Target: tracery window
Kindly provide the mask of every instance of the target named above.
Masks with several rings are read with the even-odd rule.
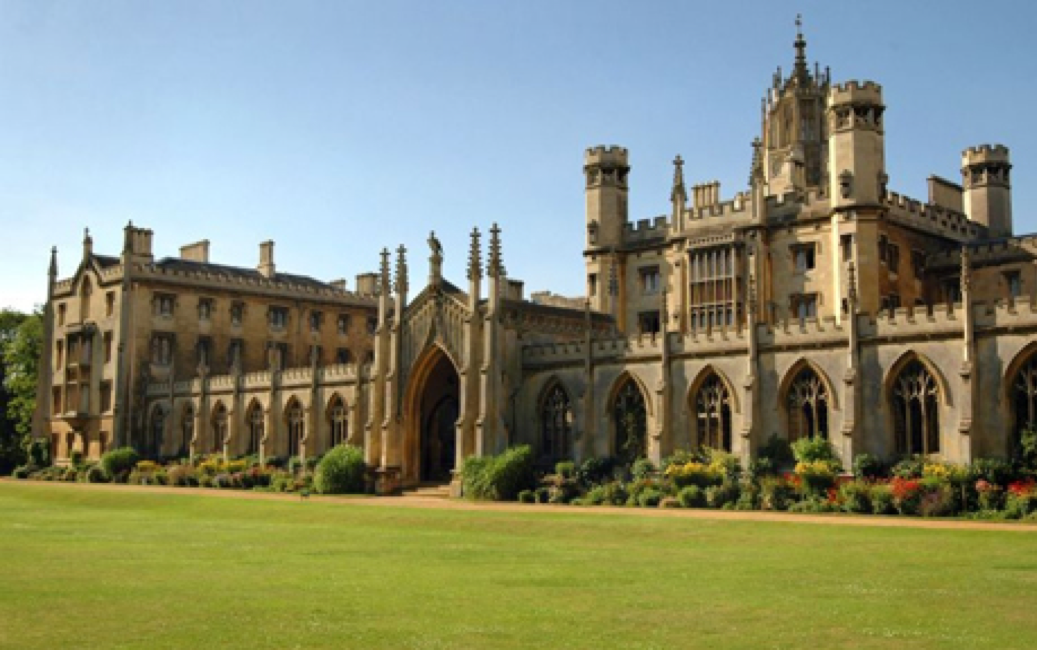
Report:
[[[328,411],[328,420],[330,432],[330,446],[335,447],[346,443],[348,436],[348,424],[347,411],[341,398],[336,395],[333,399]]]
[[[727,387],[714,371],[703,383],[695,396],[696,419],[698,439],[700,446],[731,451],[731,398]]]
[[[214,453],[222,452],[224,443],[228,429],[228,414],[225,406],[220,401],[213,410],[212,423],[212,440],[211,451]]]
[[[1013,397],[1015,416],[1015,427],[1017,435],[1024,429],[1037,426],[1037,354],[1034,354],[1018,372],[1013,383]]]
[[[613,421],[615,433],[614,444],[615,455],[622,463],[631,464],[637,459],[645,456],[647,448],[646,443],[647,418],[645,400],[640,390],[633,379],[628,377],[616,395],[613,406]]]
[[[933,376],[923,364],[916,359],[908,363],[901,371],[893,383],[892,394],[895,434],[897,451],[904,454],[931,454],[940,452],[938,409],[939,388]]]
[[[298,401],[293,401],[289,407],[286,414],[286,419],[288,431],[288,456],[299,456],[301,442],[304,432],[304,415],[303,410]]]
[[[572,406],[568,395],[560,384],[555,383],[547,393],[542,404],[540,416],[541,426],[541,456],[553,462],[571,457],[573,415]]]
[[[818,437],[829,439],[828,422],[829,396],[825,385],[815,371],[808,367],[804,367],[797,374],[789,388],[787,396],[788,436],[789,442],[808,437]]]
[[[250,456],[258,453],[264,432],[265,422],[265,415],[261,406],[258,402],[253,402],[250,407],[246,418],[248,430],[248,446],[246,452]]]

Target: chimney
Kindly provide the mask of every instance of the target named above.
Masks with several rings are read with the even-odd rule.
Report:
[[[332,288],[339,291],[345,292],[347,288],[347,281],[344,279],[336,279],[329,282]]]
[[[274,240],[268,240],[260,244],[260,257],[259,264],[257,268],[258,272],[265,278],[271,278],[276,274],[276,270],[274,260]]]
[[[210,244],[209,240],[202,240],[194,243],[185,245],[180,248],[180,257],[184,260],[205,263],[209,263],[209,248]]]
[[[378,286],[379,274],[375,273],[366,273],[356,275],[356,292],[361,295],[375,297],[378,293]]]

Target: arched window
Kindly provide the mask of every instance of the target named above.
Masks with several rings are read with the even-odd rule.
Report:
[[[293,400],[286,411],[286,421],[288,432],[288,456],[295,456],[299,455],[301,441],[304,433],[304,415],[303,410],[298,401]]]
[[[145,454],[151,455],[156,450],[160,449],[164,435],[166,416],[165,412],[161,406],[156,406],[152,412],[150,424],[150,435],[145,445]]]
[[[1014,380],[1012,387],[1015,421],[1015,432],[1017,441],[1019,434],[1025,429],[1037,426],[1037,354],[1033,354],[1027,362],[1021,367]]]
[[[541,455],[545,460],[553,463],[571,457],[572,432],[573,416],[571,403],[567,394],[560,384],[555,383],[546,394],[541,407],[540,417],[541,425]]]
[[[222,452],[228,429],[228,417],[226,407],[220,401],[213,410],[212,423],[212,442],[211,451],[214,453]]]
[[[246,418],[248,430],[248,445],[246,451],[247,455],[253,455],[258,453],[261,441],[264,434],[265,419],[265,415],[261,406],[256,400],[251,403]]]
[[[939,388],[934,377],[922,363],[916,359],[911,361],[900,371],[891,388],[897,451],[904,454],[931,454],[940,452],[938,409]]]
[[[332,399],[328,412],[328,421],[330,433],[330,446],[335,447],[346,443],[348,439],[348,424],[347,411],[342,399],[336,394]]]
[[[696,422],[699,444],[704,447],[731,451],[731,398],[727,387],[714,371],[701,385],[695,397]]]
[[[626,464],[631,464],[637,459],[645,456],[647,450],[646,441],[647,420],[645,400],[640,390],[632,378],[628,377],[617,393],[613,404],[614,444],[614,452],[617,459]]]
[[[186,456],[190,454],[190,446],[194,433],[194,411],[192,405],[188,404],[183,407],[181,422],[181,442],[179,454],[182,456]]]
[[[820,437],[828,440],[828,416],[829,398],[825,384],[811,367],[803,367],[797,374],[789,387],[787,395],[788,437],[789,443],[804,437]]]

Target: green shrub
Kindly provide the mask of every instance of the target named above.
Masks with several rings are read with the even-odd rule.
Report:
[[[775,434],[771,434],[767,441],[760,449],[758,455],[758,459],[765,459],[769,461],[774,468],[791,465],[794,458],[792,450],[787,440]]]
[[[860,514],[872,512],[872,506],[870,498],[871,487],[866,483],[860,479],[842,484],[839,488],[839,495],[843,510],[850,513],[856,513]],[[855,473],[857,468],[855,462]]]
[[[696,485],[691,485],[682,488],[678,494],[678,500],[681,506],[685,508],[699,508],[707,506],[705,491],[700,487]]]
[[[550,488],[546,487],[540,487],[533,491],[536,498],[536,502],[542,504],[549,503],[551,495]]]
[[[555,467],[555,474],[562,478],[569,480],[576,478],[576,464],[572,461],[559,461]]]
[[[739,499],[739,487],[737,482],[726,480],[719,485],[711,486],[705,490],[707,505],[713,508],[723,508],[729,504],[733,505]]]
[[[854,478],[860,481],[882,477],[885,473],[885,468],[883,463],[877,458],[869,454],[863,453],[855,456],[853,460],[852,466]]]
[[[1019,441],[1016,451],[1016,456],[1022,466],[1031,473],[1037,473],[1037,423],[1031,423],[1019,432]]]
[[[916,479],[923,476],[925,463],[925,456],[915,455],[914,456],[906,457],[897,462],[891,469],[890,473],[893,478],[908,479]]]
[[[1027,492],[1019,492],[1011,491],[1006,495],[1004,511],[1006,517],[1013,519],[1022,519],[1030,516],[1037,512],[1037,492],[1032,490]]]
[[[876,484],[871,486],[868,496],[871,504],[873,514],[890,514],[894,512],[894,501],[892,489],[888,484]]]
[[[819,461],[837,461],[834,448],[829,441],[819,436],[801,438],[792,443],[791,448],[796,461],[800,463],[811,463]]]
[[[975,460],[971,467],[972,478],[976,480],[985,480],[990,483],[1004,488],[1016,478],[1016,472],[1011,463],[1005,460],[988,458],[983,458]]]
[[[99,465],[90,465],[85,471],[84,481],[88,483],[104,483],[108,481],[108,476]]]
[[[65,482],[76,482],[78,474],[78,470],[74,467],[68,466],[70,467],[65,468],[61,475],[60,479]]]
[[[766,477],[760,480],[760,488],[759,505],[762,510],[783,511],[796,501],[797,491],[795,485],[782,477]]]
[[[198,487],[198,479],[196,474],[196,470],[191,464],[172,465],[167,471],[168,484],[180,487]]]
[[[734,505],[736,510],[755,510],[759,508],[761,499],[760,500],[761,491],[759,485],[751,480],[743,480],[740,485],[740,493]]]
[[[317,491],[322,494],[335,494],[362,493],[364,489],[364,478],[366,467],[363,456],[363,450],[357,446],[349,445],[340,445],[327,452],[316,467],[313,479],[313,483]]]
[[[527,489],[520,492],[518,496],[518,502],[523,503],[531,504],[536,502],[536,493],[532,490]]]
[[[629,495],[625,485],[617,480],[611,482],[593,487],[585,496],[581,501],[588,505],[623,505],[627,502]]]
[[[692,462],[700,462],[700,456],[688,450],[675,450],[673,454],[663,459],[661,468],[664,473],[671,465],[682,466]]]
[[[495,457],[468,457],[462,467],[463,493],[470,498],[480,500],[512,501],[517,498],[518,493],[525,489],[532,489],[536,483],[536,476],[534,458],[531,448],[527,445],[514,447]]]
[[[270,456],[265,459],[266,465],[271,468],[276,469],[284,469],[287,464],[287,459],[282,456]]]
[[[639,458],[632,464],[631,474],[635,480],[641,480],[649,478],[657,470],[650,459],[644,458]]]
[[[589,488],[595,485],[606,483],[610,481],[613,477],[613,473],[616,466],[615,460],[609,456],[602,458],[589,458],[582,463],[577,472],[577,477],[583,486]]]
[[[11,477],[17,479],[28,479],[33,469],[29,466],[23,465],[15,468],[12,472]]]
[[[656,487],[649,486],[640,492],[637,499],[637,505],[641,507],[658,507],[664,496],[661,490]]]
[[[977,498],[977,503],[981,511],[995,512],[1001,509],[1004,503],[1004,491],[1001,486],[990,482],[984,479],[981,479],[976,482],[975,487]]]
[[[816,496],[811,496],[789,506],[789,512],[802,513],[812,513],[810,514],[837,512],[839,508],[838,504],[831,503],[828,499]]]
[[[752,479],[757,480],[764,477],[777,475],[777,467],[772,459],[765,457],[758,457],[750,461],[747,470],[747,476]]]
[[[134,469],[140,457],[132,447],[122,447],[106,452],[102,457],[100,461],[100,465],[102,469],[112,482],[126,482],[129,475],[130,471]]]
[[[80,467],[84,461],[84,455],[82,450],[72,450],[69,455],[69,461],[70,465],[76,468]]]
[[[206,473],[202,473],[197,477],[198,487],[209,488],[213,487],[214,483],[214,479],[213,475]]]
[[[26,452],[28,459],[27,467],[44,467],[50,465],[52,461],[50,454],[50,447],[47,439],[34,438],[26,445]]]
[[[923,480],[923,493],[918,506],[918,513],[924,517],[948,517],[957,513],[957,501],[954,490],[951,485],[945,482],[938,482],[928,483]]]

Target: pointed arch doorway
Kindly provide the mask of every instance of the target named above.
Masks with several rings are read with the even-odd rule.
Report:
[[[450,357],[439,347],[433,347],[417,365],[413,374],[407,402],[407,419],[409,423],[405,454],[409,467],[405,469],[405,480],[443,483],[451,480],[456,467],[457,445],[456,425],[460,414],[460,404],[459,375]]]

